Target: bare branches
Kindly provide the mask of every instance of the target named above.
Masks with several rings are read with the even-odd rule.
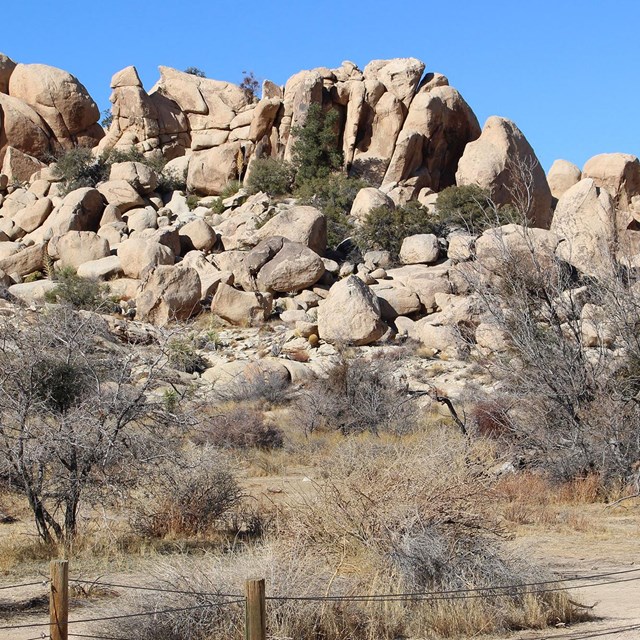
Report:
[[[147,364],[140,361],[136,365],[147,368],[145,382],[138,386],[133,384],[134,358],[128,347],[115,341],[109,336],[104,321],[96,314],[78,312],[62,307],[41,316],[24,313],[3,323],[0,353],[0,469],[12,486],[25,494],[33,512],[39,534],[45,542],[70,542],[76,531],[79,508],[83,500],[96,500],[132,473],[143,450],[146,458],[156,445],[151,433],[168,418],[149,392],[158,358]]]

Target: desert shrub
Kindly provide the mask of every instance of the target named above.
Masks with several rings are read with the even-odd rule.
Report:
[[[371,361],[362,356],[347,359],[338,367],[332,370],[327,380],[312,384],[296,398],[294,409],[295,419],[307,435],[318,429],[338,430],[345,435],[367,431],[377,434],[382,432],[405,433],[414,429],[419,419],[414,402],[407,393],[406,382],[396,374],[397,367],[391,362],[383,359]]]
[[[259,192],[263,192],[273,196],[279,196],[291,193],[294,177],[294,171],[292,165],[286,161],[271,157],[255,159],[251,165],[251,172],[247,180],[246,186],[250,194],[254,194]]]
[[[66,267],[59,270],[55,275],[57,283],[55,288],[45,293],[46,302],[65,304],[75,309],[96,311],[101,310],[108,312],[113,310],[114,304],[108,297],[108,286],[84,277],[78,276],[74,269],[70,267]]]
[[[301,186],[305,181],[326,177],[332,172],[340,169],[342,162],[342,154],[338,147],[337,123],[339,114],[334,110],[325,112],[320,104],[314,103],[309,106],[304,124],[292,127],[291,134],[294,138],[292,163],[296,171],[295,181],[297,186]]]
[[[242,186],[241,182],[237,180],[232,180],[227,183],[221,192],[220,196],[223,200],[228,198],[238,193],[238,192]]]
[[[309,204],[321,210],[327,219],[327,239],[329,247],[335,248],[339,243],[352,234],[354,228],[348,217],[354,200],[360,190],[368,185],[360,179],[351,178],[342,173],[333,172],[310,179],[299,184],[295,191],[295,196],[304,204]]]
[[[113,122],[113,115],[110,109],[105,109],[101,112],[102,118],[100,123],[102,127],[106,130],[108,130]]]
[[[267,368],[263,369],[258,365],[251,373],[236,376],[230,381],[215,391],[220,400],[235,402],[265,402],[271,405],[285,404],[289,399],[290,395],[289,380],[277,372]]]
[[[506,402],[498,400],[480,400],[473,403],[469,412],[469,417],[476,434],[483,437],[498,438],[506,437],[512,434],[514,426],[512,421],[509,416],[509,407]]]
[[[240,504],[244,495],[236,478],[225,462],[211,450],[204,449],[198,452],[188,452],[162,464],[146,477],[139,496],[133,503],[134,507],[130,519],[135,529],[146,536],[160,538],[172,535],[198,536],[221,524],[222,519]]]
[[[219,593],[242,594],[245,579],[261,575],[267,579],[268,594],[304,598],[294,601],[270,599],[267,609],[267,627],[273,637],[368,640],[372,638],[425,637],[432,632],[441,637],[470,637],[480,630],[489,633],[567,622],[580,618],[564,593],[535,593],[524,587],[513,586],[498,597],[413,598],[318,601],[312,597],[363,594],[396,594],[515,585],[550,579],[546,572],[504,550],[485,455],[464,441],[437,432],[432,439],[403,444],[350,441],[319,469],[324,480],[310,483],[304,492],[297,493],[288,508],[280,509],[273,534],[239,553],[212,554],[196,559],[185,557],[160,564],[154,572],[160,584],[177,585],[195,593],[210,594],[211,603],[219,602]],[[185,629],[183,637],[200,640],[211,637],[242,638],[244,609],[228,604],[217,617],[218,607],[210,607],[206,618],[201,610],[181,612],[161,623],[164,629]],[[117,620],[119,634],[131,633],[142,640],[157,640],[156,632],[134,619]],[[169,600],[149,599],[149,594],[139,594],[131,606],[134,611],[166,608]],[[198,596],[184,597],[185,604],[198,602]],[[183,601],[172,595],[171,604],[178,608]],[[115,631],[114,627],[101,628],[101,632]]]
[[[188,66],[184,71],[185,73],[201,78],[206,78],[206,74],[204,71],[197,67],[193,66]]]
[[[427,209],[414,200],[403,206],[393,208],[386,206],[378,207],[370,211],[355,236],[356,243],[363,252],[374,249],[390,251],[394,256],[398,256],[403,239],[414,234],[421,234],[432,233],[439,235],[442,230],[439,220],[430,215]]]
[[[83,187],[94,187],[100,182],[108,179],[110,166],[105,156],[94,157],[91,149],[83,147],[75,147],[65,151],[54,159],[56,163],[54,171],[55,175],[61,181],[64,194]]]
[[[178,336],[173,338],[168,341],[166,349],[168,362],[175,369],[189,373],[200,373],[207,368],[207,363],[203,356],[198,352],[198,343],[194,335]]]
[[[436,206],[438,216],[443,227],[449,230],[455,228],[462,228],[473,234],[480,234],[488,228],[501,226],[515,220],[515,211],[513,207],[497,207],[493,202],[489,193],[477,185],[449,186],[438,194]]]
[[[113,149],[95,157],[90,149],[79,147],[64,151],[55,158],[55,174],[61,180],[64,195],[76,189],[84,187],[95,187],[98,183],[108,180],[112,164],[123,162],[139,162],[152,168],[158,175],[157,193],[167,193],[177,190],[184,190],[186,186],[186,175],[179,175],[174,171],[165,168],[166,161],[161,155],[153,156],[146,156],[140,151],[134,147],[127,149]]]
[[[200,427],[192,439],[198,444],[207,444],[221,448],[244,449],[252,448],[259,449],[274,449],[283,447],[283,434],[279,428],[265,420],[264,414],[258,408],[243,404],[241,405],[234,405],[229,408],[223,408],[201,420]]]
[[[258,95],[260,84],[253,71],[248,71],[242,70],[242,79],[239,86],[243,91],[246,97],[249,102],[256,102],[258,99]]]

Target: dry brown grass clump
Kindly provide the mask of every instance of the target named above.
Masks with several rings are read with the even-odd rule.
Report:
[[[201,603],[205,608],[155,618],[152,624],[136,619],[130,629],[119,624],[119,635],[130,633],[141,640],[179,639],[242,638],[244,613],[239,605],[220,606],[220,593],[241,594],[247,577],[265,576],[270,599],[268,603],[268,634],[273,637],[366,640],[406,637],[458,637],[572,621],[579,616],[563,592],[537,593],[518,585],[550,579],[546,573],[505,551],[500,523],[494,509],[493,479],[487,471],[491,461],[487,448],[474,448],[466,440],[435,432],[428,438],[412,438],[410,443],[372,438],[347,439],[322,466],[319,479],[307,485],[307,490],[289,493],[285,505],[281,505],[268,537],[248,548],[238,547],[235,553],[196,559],[185,558],[157,567],[158,580],[174,587],[215,595],[151,600],[143,598],[130,603],[134,609],[188,606]],[[400,594],[456,591],[455,598],[404,596]],[[500,587],[500,592],[481,597],[474,591]],[[100,628],[98,632],[114,636],[115,627]]]

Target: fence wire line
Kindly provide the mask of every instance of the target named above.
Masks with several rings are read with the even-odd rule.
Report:
[[[245,597],[241,594],[230,594],[211,592],[200,592],[184,590],[159,588],[135,585],[129,585],[106,582],[74,579],[69,581],[70,583],[92,585],[97,586],[135,590],[149,591],[153,592],[185,595],[200,596],[234,598],[235,599]]]
[[[330,600],[337,599],[364,600],[390,598],[414,598],[422,596],[434,596],[451,594],[485,592],[489,591],[517,589],[561,583],[589,580],[597,580],[603,578],[640,572],[640,568],[604,573],[585,576],[577,576],[544,581],[498,586],[467,588],[454,590],[390,594],[375,594],[371,595],[359,594],[348,596],[267,596],[267,599],[276,600],[294,600],[298,599],[313,600]],[[115,583],[74,579],[69,583],[83,584],[108,587],[196,596],[238,598],[244,598],[242,594],[226,594],[211,592],[204,592],[158,588],[144,586],[119,584]],[[607,582],[597,584],[611,584]]]
[[[101,640],[132,640],[129,638],[119,637],[115,636],[95,635],[83,634],[69,633],[68,636],[69,637],[87,638]]]
[[[595,582],[582,585],[561,586],[550,588],[525,590],[535,584],[512,585],[501,587],[487,587],[435,592],[424,592],[370,595],[336,596],[266,596],[266,600],[287,601],[352,601],[357,602],[376,601],[387,602],[398,601],[468,599],[488,597],[507,597],[513,595],[536,594],[563,591],[570,589],[582,589],[597,586],[629,582],[640,580],[640,576],[630,578],[615,580]],[[526,589],[520,593],[511,594],[508,590],[516,591],[521,589]],[[539,584],[553,584],[563,580],[557,580]]]
[[[39,580],[41,581],[34,582],[24,583],[12,585],[6,585],[0,586],[0,590],[5,590],[16,589],[24,587],[34,586],[38,585],[45,586],[49,583],[49,580]]]
[[[245,602],[244,598],[236,600],[218,603],[210,603],[188,607],[165,609],[144,612],[101,617],[72,620],[68,620],[67,625],[73,624],[97,622],[148,616],[152,616],[216,607],[220,607]],[[51,622],[42,622],[40,623],[34,623],[4,626],[0,626],[0,630],[9,630],[38,627],[51,626]]]

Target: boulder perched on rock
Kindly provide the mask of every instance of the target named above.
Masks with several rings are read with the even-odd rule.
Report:
[[[258,292],[248,292],[240,291],[224,283],[220,283],[213,298],[211,305],[211,312],[232,324],[243,326],[253,326],[261,324],[266,320],[271,312],[272,298],[269,294]]]
[[[429,264],[437,261],[439,254],[438,238],[433,234],[416,234],[405,238],[402,243],[399,256],[403,264]]]
[[[281,236],[289,240],[303,244],[322,256],[326,249],[327,236],[325,216],[316,208],[309,206],[293,206],[277,214],[263,225],[260,229],[255,232],[254,237],[260,240],[267,239],[271,237]]]
[[[159,266],[153,269],[151,273],[143,284],[142,289],[136,298],[136,319],[147,321],[160,326],[166,326],[169,322],[185,320],[198,313],[201,309],[200,303],[201,285],[198,274],[194,269],[180,265],[174,266]]]
[[[299,291],[313,285],[321,278],[325,271],[324,263],[318,255],[304,244],[285,241],[279,251],[261,267],[256,280],[258,290],[283,293]]]
[[[208,252],[212,250],[217,241],[217,235],[213,228],[208,223],[202,219],[195,219],[181,227],[179,230],[181,249],[183,254],[193,250],[203,251]]]
[[[554,162],[547,176],[547,179],[553,198],[558,199],[570,188],[579,182],[582,176],[579,168],[571,162],[557,158]]]
[[[175,254],[166,246],[156,241],[146,238],[131,238],[121,243],[118,248],[117,255],[120,259],[125,276],[133,278],[140,278],[146,272],[153,267],[160,265],[172,265],[175,260]]]
[[[358,346],[369,344],[381,338],[386,330],[386,326],[381,319],[381,309],[376,295],[358,277],[350,276],[333,285],[326,299],[318,307],[318,328],[320,337],[328,342],[351,344]]]
[[[376,188],[370,187],[365,187],[359,191],[355,198],[350,211],[350,216],[359,222],[364,222],[370,212],[376,208],[384,206],[393,209],[395,205],[392,199],[386,194]]]
[[[551,230],[563,240],[558,247],[557,254],[564,260],[586,275],[595,276],[610,269],[615,251],[617,233],[614,201],[607,190],[598,188],[594,180],[590,178],[585,178],[565,192],[558,202],[555,212]]]
[[[467,145],[459,163],[456,175],[456,181],[458,185],[476,184],[490,192],[492,198],[497,205],[519,204],[514,196],[514,185],[525,190],[530,200],[529,209],[526,213],[535,226],[548,229],[551,222],[551,192],[544,173],[530,144],[517,126],[512,121],[492,115],[487,121],[480,137]]]
[[[101,194],[97,189],[89,188],[81,188],[71,192],[65,197],[60,206],[53,211],[41,228],[45,234],[48,233],[50,237],[54,235],[61,235],[69,231],[98,231],[101,217],[105,206]]]
[[[94,280],[109,280],[123,275],[123,270],[119,256],[110,255],[105,257],[82,263],[77,269],[78,276]]]
[[[582,174],[584,178],[591,178],[597,187],[606,189],[613,198],[616,205],[624,210],[628,209],[634,196],[640,195],[640,161],[636,156],[620,153],[607,153],[594,156],[585,163]]]
[[[78,143],[88,146],[94,146],[104,135],[102,128],[97,124],[100,117],[99,109],[82,84],[68,72],[44,64],[18,64],[12,72],[9,83],[9,94],[29,105],[41,116],[62,146],[67,148]]]
[[[141,195],[145,195],[155,190],[158,182],[158,177],[155,171],[147,165],[139,162],[122,162],[111,165],[109,181],[119,181],[123,180],[127,182]]]

